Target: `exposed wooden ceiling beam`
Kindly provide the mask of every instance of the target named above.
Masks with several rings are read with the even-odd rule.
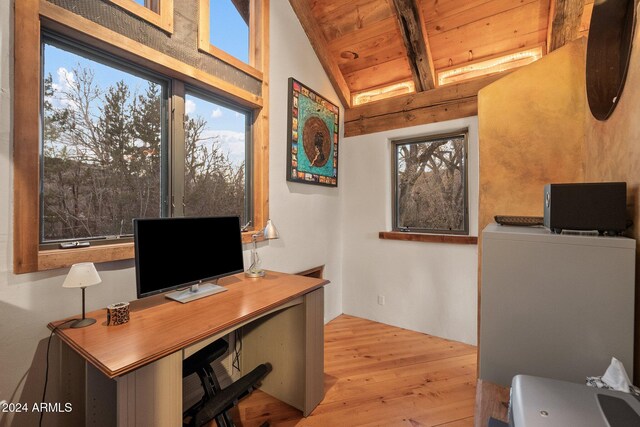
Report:
[[[574,40],[578,36],[585,2],[584,0],[551,0],[550,5],[549,21],[547,39],[547,54]]]
[[[429,46],[425,24],[421,10],[416,0],[393,0],[399,25],[407,52],[409,62],[417,92],[433,89],[435,87],[434,68]]]
[[[328,44],[325,37],[312,12],[309,0],[289,0],[291,5],[307,36],[318,58],[344,107],[348,109],[351,105],[351,96],[349,88],[337,64],[328,48]]]
[[[503,77],[511,72],[505,72],[500,74],[480,78],[457,84],[445,85],[432,90],[404,95],[373,102],[345,110],[345,136],[348,137],[442,121],[477,115],[477,95],[479,90],[491,83]]]

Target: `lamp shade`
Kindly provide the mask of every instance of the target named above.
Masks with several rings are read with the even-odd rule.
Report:
[[[89,262],[83,263],[73,264],[62,286],[66,288],[83,288],[101,283],[101,279],[93,263]]]
[[[279,238],[279,234],[276,228],[273,224],[270,218],[267,222],[263,232],[266,239],[277,239]]]

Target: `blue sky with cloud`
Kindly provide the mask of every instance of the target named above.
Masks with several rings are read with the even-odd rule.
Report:
[[[63,94],[76,80],[74,68],[90,67],[94,72],[94,81],[103,90],[121,80],[125,81],[129,86],[132,96],[134,92],[143,93],[148,84],[147,80],[119,70],[98,63],[50,45],[45,47],[45,75],[52,74],[54,95],[50,100],[55,107],[73,107],[70,102]],[[220,142],[223,152],[227,153],[234,164],[238,165],[245,160],[245,141],[246,119],[245,114],[235,111],[213,102],[188,93],[185,98],[185,113],[193,117],[201,116],[207,123],[202,136],[209,141],[216,139]],[[100,113],[96,111],[96,118]]]
[[[245,115],[205,99],[195,96],[191,94],[187,94],[185,98],[185,113],[193,117],[199,116],[206,120],[207,124],[202,136],[205,138],[215,138],[220,141],[221,146],[224,152],[228,154],[231,161],[237,165],[245,160],[245,139],[246,119]]]

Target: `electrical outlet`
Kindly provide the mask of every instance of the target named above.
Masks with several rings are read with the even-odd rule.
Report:
[[[384,306],[386,301],[385,300],[385,296],[381,295],[378,295],[378,304],[382,306]]]

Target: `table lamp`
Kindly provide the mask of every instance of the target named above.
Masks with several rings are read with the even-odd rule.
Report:
[[[255,278],[265,276],[265,271],[261,267],[261,262],[257,250],[257,238],[263,235],[265,239],[276,239],[280,237],[277,230],[269,218],[264,229],[252,235],[252,240],[253,246],[251,252],[251,264],[249,268],[245,273],[246,276]]]
[[[82,318],[71,324],[71,328],[80,328],[88,326],[96,322],[95,318],[85,318],[85,287],[95,285],[101,283],[101,279],[93,263],[89,262],[73,264],[62,286],[65,288],[82,288]]]

